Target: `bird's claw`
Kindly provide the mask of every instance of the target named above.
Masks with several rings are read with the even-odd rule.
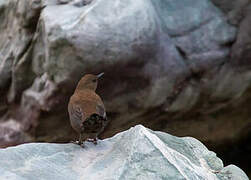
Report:
[[[95,145],[97,145],[97,140],[94,140],[93,143]]]
[[[82,145],[82,142],[78,141],[71,141],[71,143],[79,145]]]
[[[97,139],[96,138],[94,139],[90,139],[90,138],[86,140],[89,142],[93,142],[93,144],[97,145]]]

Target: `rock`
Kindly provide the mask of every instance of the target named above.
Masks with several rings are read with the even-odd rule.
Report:
[[[213,3],[221,9],[227,14],[228,22],[234,25],[238,26],[242,20],[245,16],[245,10],[248,5],[250,2],[250,0],[237,0],[233,1],[225,0],[211,0]]]
[[[1,96],[0,103],[0,109],[2,110],[0,128],[1,133],[0,138],[1,139],[0,144],[1,147],[18,144],[29,141],[32,139],[25,128],[23,128],[25,123],[19,119],[21,115],[17,113],[17,116],[12,116],[10,109],[14,110],[14,104],[20,101],[23,91],[32,85],[35,75],[31,69],[31,65],[33,49],[33,39],[36,29],[36,25],[43,7],[39,0],[23,1],[12,0],[8,1],[0,0],[0,17],[1,21],[0,30],[1,35],[0,44],[0,92]],[[28,126],[29,127],[33,120],[30,118]]]
[[[8,97],[8,101],[11,103],[18,101],[21,98],[22,92],[30,86],[36,75],[32,71],[31,67],[32,51],[32,41],[34,34],[36,30],[36,24],[38,20],[42,7],[40,0],[32,0],[26,2],[22,1],[11,0],[13,1],[0,1],[1,17],[1,22],[0,32],[2,35],[0,42],[0,47],[1,51],[0,56],[1,61],[0,76],[0,87],[1,89],[5,88],[9,86]]]
[[[250,49],[251,39],[250,35],[251,29],[249,25],[249,23],[251,19],[251,1],[249,0],[241,0],[231,1],[225,0],[221,1],[217,0],[212,0],[213,3],[217,6],[221,8],[227,15],[230,23],[233,24],[239,28],[238,33],[236,39],[236,40],[233,45],[231,51],[231,58],[230,60],[233,65],[233,66],[240,67],[243,69],[250,69],[250,65],[249,60],[251,56],[250,53]]]
[[[67,4],[71,2],[73,0],[58,0],[58,2],[57,0],[58,4]]]
[[[0,179],[8,178],[10,180],[14,179],[18,180],[27,179],[68,179],[87,179],[91,180],[102,179],[111,179],[109,180],[124,179],[157,179],[198,179],[202,180],[215,179],[231,179],[248,180],[248,178],[241,169],[233,165],[223,167],[222,161],[218,158],[214,152],[208,150],[204,145],[194,138],[188,137],[180,138],[161,132],[151,130],[139,125],[134,127],[111,138],[99,141],[96,146],[86,141],[84,148],[74,144],[30,143],[4,149],[0,149]]]
[[[236,65],[246,69],[250,69],[251,47],[251,28],[249,24],[250,24],[251,18],[251,2],[250,4],[247,8],[246,6],[246,12],[244,17],[240,24],[239,31],[238,33],[236,42],[233,44],[232,49],[231,57],[231,61],[236,67]]]
[[[75,7],[70,1],[64,5],[49,1],[41,1],[38,13],[43,9],[37,21],[38,16],[27,15],[27,25],[30,19],[36,20],[36,28],[31,29],[32,38],[27,40],[30,47],[22,53],[23,60],[17,57],[13,65],[6,62],[3,85],[8,91],[9,114],[14,114],[18,117],[10,117],[24,124],[21,130],[36,129],[38,122],[47,122],[39,115],[45,111],[54,116],[53,112],[65,111],[68,99],[80,77],[85,73],[97,73],[105,70],[104,79],[100,82],[99,89],[108,111],[113,117],[113,121],[105,136],[109,136],[124,128],[124,124],[129,128],[131,120],[137,125],[136,118],[146,122],[144,113],[154,114],[151,109],[158,108],[159,114],[191,111],[200,100],[202,92],[212,94],[211,89],[222,84],[216,76],[214,83],[208,83],[203,90],[199,85],[200,74],[207,74],[214,69],[220,68],[227,60],[230,49],[228,45],[235,39],[235,28],[229,25],[224,19],[224,15],[209,0],[188,0],[184,3],[170,0],[166,1],[133,1],[117,0],[116,3],[112,0],[103,1],[97,0],[86,6]],[[43,82],[44,76],[51,85],[35,88],[39,82]],[[67,126],[68,117],[64,116],[64,122],[59,126]],[[62,121],[62,117],[54,119],[55,125]],[[18,24],[14,27],[22,29],[23,27]],[[29,5],[20,3],[21,8]],[[2,56],[8,58],[8,52]],[[33,112],[27,112],[31,107]],[[27,35],[20,35],[24,39]],[[8,122],[9,117],[3,119]],[[9,71],[11,66],[12,72],[5,73]],[[3,33],[7,33],[3,28]]]

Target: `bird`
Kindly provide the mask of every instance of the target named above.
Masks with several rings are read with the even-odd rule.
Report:
[[[68,105],[68,110],[70,121],[72,127],[79,135],[79,140],[73,143],[80,145],[82,145],[84,141],[92,141],[96,146],[97,142],[97,138],[100,133],[104,131],[104,129],[107,124],[107,119],[105,107],[103,102],[100,96],[95,92],[98,84],[98,79],[103,76],[104,72],[97,75],[89,74],[84,75],[79,81],[73,94],[70,98]]]

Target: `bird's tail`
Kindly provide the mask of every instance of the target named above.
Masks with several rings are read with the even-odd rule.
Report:
[[[108,118],[105,118],[95,113],[93,114],[83,122],[83,125],[90,125],[102,123],[106,123],[107,119]]]

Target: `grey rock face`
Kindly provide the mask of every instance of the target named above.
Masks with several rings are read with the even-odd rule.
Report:
[[[69,96],[80,77],[86,73],[98,73],[105,70],[104,78],[99,85],[99,92],[105,101],[106,109],[112,116],[113,122],[107,132],[106,137],[134,123],[151,121],[153,127],[157,127],[162,118],[156,118],[149,120],[149,114],[154,116],[156,108],[158,114],[168,117],[168,113],[182,113],[192,111],[202,98],[202,93],[207,95],[207,101],[217,99],[230,99],[241,96],[248,86],[249,76],[245,74],[237,76],[230,67],[221,68],[228,60],[230,49],[229,45],[235,40],[236,29],[227,23],[223,13],[207,0],[166,1],[154,0],[149,1],[141,0],[134,1],[122,0],[95,0],[84,6],[75,6],[73,1],[64,1],[62,5],[56,1],[18,1],[15,11],[11,9],[16,0],[1,1],[0,6],[6,11],[1,11],[3,21],[0,30],[3,37],[0,41],[1,54],[0,85],[7,103],[0,105],[5,108],[3,120],[7,122],[14,118],[21,125],[20,132],[32,132],[40,122],[49,122],[50,117],[54,117],[53,133],[48,136],[54,136],[56,123],[58,130],[63,129],[69,125],[67,116],[59,118],[56,113],[65,111]],[[233,88],[228,88],[231,81],[230,75],[236,77],[236,83]],[[246,83],[239,87],[238,81],[244,76],[248,77]],[[44,111],[48,111],[50,115],[44,116],[46,120],[41,120]],[[19,34],[9,39],[8,33]],[[2,142],[2,146],[8,145],[7,140]],[[215,75],[222,71],[220,79]],[[225,89],[230,92],[225,97]],[[206,105],[210,111],[211,106]],[[33,11],[28,11],[29,7]],[[222,79],[227,82],[222,83]]]
[[[241,21],[245,16],[245,10],[248,6],[248,5],[251,1],[249,0],[237,0],[233,1],[225,0],[211,0],[212,2],[226,13],[229,23],[233,24],[234,25],[238,26]]]
[[[0,43],[0,96],[1,94],[0,105],[2,120],[0,125],[1,137],[0,146],[6,146],[20,143],[32,140],[24,131],[35,121],[30,120],[28,124],[21,120],[21,115],[17,113],[15,118],[10,111],[6,112],[13,107],[13,105],[20,101],[23,91],[30,87],[35,79],[36,75],[32,70],[33,45],[34,35],[36,31],[36,26],[43,6],[39,0],[23,1],[12,0],[10,1],[0,0],[0,21],[1,19],[0,32],[1,36]]]
[[[152,131],[139,125],[111,138],[99,141],[97,147],[91,143],[85,143],[84,149],[77,145],[69,144],[31,143],[5,149],[0,149],[0,179],[8,178],[9,180],[36,179],[63,179],[72,180],[81,179],[98,180],[96,179],[122,180],[135,179],[139,180],[184,179],[195,180],[232,179],[247,180],[248,178],[242,170],[232,164],[224,168],[222,161],[218,158],[214,152],[208,150],[204,145],[194,138],[189,137],[179,138],[162,132]]]
[[[231,51],[231,63],[235,66],[240,67],[243,69],[250,69],[250,64],[249,62],[251,57],[250,52],[251,36],[250,38],[251,27],[250,29],[251,11],[251,1],[249,0],[238,0],[234,1],[222,0],[223,1],[216,0],[212,0],[213,3],[221,8],[227,15],[228,21],[238,27],[238,32],[235,43],[233,45]]]
[[[250,25],[251,17],[251,2],[246,8],[245,15],[243,19],[240,24],[236,42],[235,43],[232,48],[232,61],[236,66],[236,64],[247,69],[250,69],[251,50],[251,29]]]

